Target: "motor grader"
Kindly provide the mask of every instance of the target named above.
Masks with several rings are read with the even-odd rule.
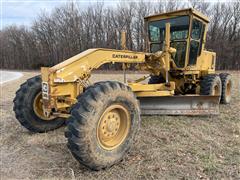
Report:
[[[230,75],[226,73],[216,74],[215,70],[216,54],[205,49],[207,26],[210,21],[207,17],[193,9],[186,9],[145,17],[146,31],[148,35],[146,39],[146,52],[140,52],[130,51],[125,48],[121,50],[100,48],[87,50],[52,67],[41,67],[41,75],[27,80],[16,93],[14,101],[14,109],[17,119],[24,127],[33,132],[45,132],[56,129],[66,123],[67,125],[65,135],[68,140],[67,145],[74,157],[82,164],[91,169],[96,170],[107,168],[120,161],[129,150],[139,127],[141,114],[159,114],[186,115],[217,114],[219,103],[230,104],[232,83]],[[102,65],[107,63],[122,63],[125,69],[133,64],[137,70],[148,72],[148,75],[134,81],[126,83],[115,81],[103,81],[91,84],[89,78],[93,70],[97,69]],[[122,45],[124,48],[126,39],[122,38]]]

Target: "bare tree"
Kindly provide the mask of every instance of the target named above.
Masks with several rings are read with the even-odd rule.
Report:
[[[83,9],[79,3],[73,2],[64,5],[55,9],[50,13],[42,12],[30,27],[19,26],[9,26],[0,31],[0,48],[1,68],[16,69],[37,69],[41,66],[51,66],[64,60],[89,48],[97,48],[101,47],[106,48],[120,49],[120,35],[122,30],[127,31],[127,46],[128,50],[144,51],[144,47],[146,34],[144,28],[144,17],[156,13],[161,13],[178,9],[191,7],[196,9],[209,16],[210,20],[209,31],[207,37],[207,48],[211,49],[217,52],[217,69],[240,69],[240,64],[239,60],[240,56],[240,1],[229,3],[222,3],[220,2],[210,3],[203,0],[192,0],[182,2],[175,0],[164,1],[162,0],[155,1],[150,3],[143,0],[136,2],[119,1],[115,7],[106,7],[103,2],[98,2]],[[120,65],[108,65],[101,67],[105,69],[111,68],[120,69]]]

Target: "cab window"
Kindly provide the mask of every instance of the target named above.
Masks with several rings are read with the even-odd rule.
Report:
[[[176,49],[176,53],[174,59],[173,59],[177,67],[184,67],[185,65],[185,61],[186,49],[187,45],[186,41],[176,41],[174,42],[175,41],[171,42],[170,46]]]
[[[158,27],[150,25],[149,27],[150,37],[150,41],[154,42],[158,42],[160,39],[160,29]]]
[[[150,52],[162,51],[165,38],[165,27],[166,23],[170,23],[171,47],[177,48],[177,52],[176,55],[174,59],[175,63],[178,67],[183,67],[185,66],[186,46],[187,45],[186,41],[188,37],[189,29],[189,16],[181,16],[179,17],[150,22],[148,27],[149,31],[149,39],[151,43],[150,48]]]
[[[181,16],[179,17],[173,18],[160,20],[158,21],[154,21],[149,23],[149,38],[151,42],[159,42],[164,41],[165,35],[165,25],[166,23],[170,23],[170,26],[171,40],[180,40],[185,39],[188,37],[189,21],[189,16]]]
[[[202,26],[202,22],[199,21],[195,19],[193,19],[192,27],[191,36],[192,39],[199,40],[201,35]]]

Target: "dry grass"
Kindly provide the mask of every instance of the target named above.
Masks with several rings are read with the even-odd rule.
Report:
[[[64,127],[51,132],[40,134],[33,134],[22,128],[15,118],[12,109],[12,101],[16,91],[21,83],[22,83],[28,78],[36,74],[32,72],[25,72],[24,77],[19,80],[4,84],[1,88],[1,113],[0,128],[1,137],[0,141],[1,147],[1,167],[0,169],[1,179],[37,179],[35,178],[71,179],[174,179],[185,178],[190,179],[227,178],[240,179],[240,106],[239,85],[240,72],[234,72],[233,77],[235,83],[232,102],[230,105],[220,105],[221,115],[212,117],[160,116],[142,117],[142,126],[138,138],[131,151],[121,163],[107,170],[97,172],[87,170],[76,161],[71,155],[66,146],[66,140],[64,137]],[[93,78],[94,81],[108,79],[123,80],[122,76],[117,74],[96,74]],[[130,76],[138,76],[134,74]]]

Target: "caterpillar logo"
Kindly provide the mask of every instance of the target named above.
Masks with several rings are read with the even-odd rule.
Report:
[[[139,57],[136,55],[132,55],[118,54],[112,54],[112,58],[123,58],[132,59],[136,59]]]

